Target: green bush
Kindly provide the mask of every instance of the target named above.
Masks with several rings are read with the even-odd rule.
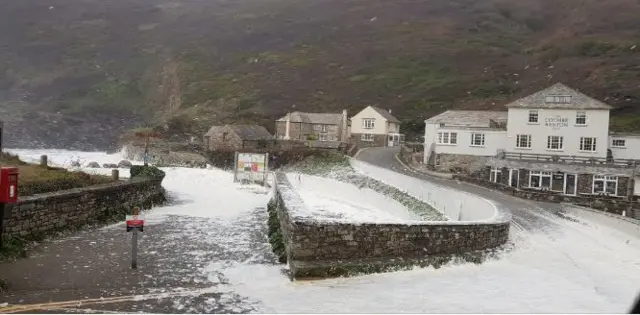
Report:
[[[165,172],[154,166],[145,166],[135,165],[131,167],[130,172],[130,178],[139,177],[144,177],[159,178],[161,179],[165,177]]]

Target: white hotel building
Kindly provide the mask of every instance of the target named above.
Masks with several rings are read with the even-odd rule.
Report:
[[[593,195],[626,196],[633,191],[633,179],[637,173],[635,160],[640,160],[640,135],[610,133],[609,128],[609,117],[612,107],[562,84],[556,84],[548,88],[506,105],[507,111],[465,111],[450,110],[425,121],[424,163],[436,169],[448,171],[468,171],[486,174],[487,180],[498,182],[517,188],[547,190],[567,195]],[[634,193],[640,195],[639,186]]]

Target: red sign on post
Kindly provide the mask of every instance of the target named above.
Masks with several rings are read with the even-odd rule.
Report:
[[[127,215],[126,218],[126,231],[129,232],[135,229],[136,229],[141,232],[143,231],[144,223],[144,219],[142,215],[139,215],[139,208],[135,206],[134,210],[134,214],[132,215]]]

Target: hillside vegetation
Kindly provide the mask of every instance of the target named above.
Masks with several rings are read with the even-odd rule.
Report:
[[[357,110],[372,103],[390,109],[409,126],[420,129],[420,120],[449,108],[500,109],[508,101],[561,81],[616,106],[614,125],[619,129],[635,130],[640,120],[640,1],[634,0],[334,0],[218,0],[201,1],[137,0],[46,0],[4,1],[0,13],[0,104],[0,109],[10,110],[20,104],[22,112],[57,113],[66,117],[110,117],[118,122],[119,129],[145,121],[164,126],[174,133],[200,135],[211,123],[256,122],[273,129],[272,119],[290,110],[326,111]]]

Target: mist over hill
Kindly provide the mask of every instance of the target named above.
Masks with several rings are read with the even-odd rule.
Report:
[[[180,0],[49,0],[2,0],[0,14],[0,113],[7,122],[7,145],[25,147],[39,146],[96,149],[108,147],[123,130],[144,124],[163,125],[175,134],[200,136],[212,123],[260,123],[272,129],[272,119],[290,110],[337,111],[347,107],[352,113],[371,103],[391,110],[410,127],[419,128],[420,120],[449,108],[500,109],[506,102],[560,81],[616,106],[615,128],[634,131],[640,120],[640,2],[628,0],[518,0]]]

